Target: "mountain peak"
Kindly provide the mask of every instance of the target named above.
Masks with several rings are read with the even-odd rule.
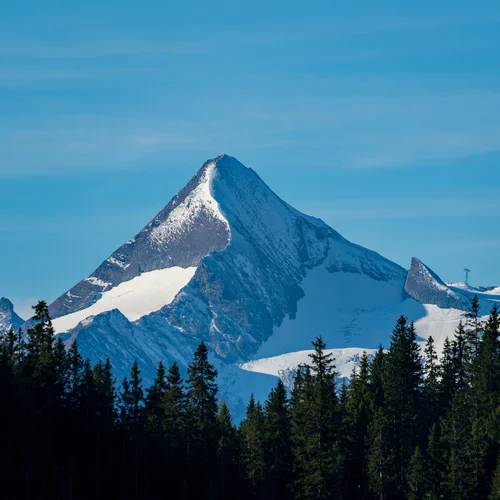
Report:
[[[1,297],[0,300],[0,312],[12,312],[14,311],[14,307],[11,301],[5,297]]]
[[[424,304],[436,305],[441,308],[448,308],[463,309],[467,307],[468,302],[467,298],[450,289],[439,276],[421,261],[417,258],[413,257],[411,262],[404,288],[411,297]]]
[[[17,329],[25,322],[15,313],[13,303],[8,299],[3,296],[0,300],[0,332],[9,330],[10,328]]]

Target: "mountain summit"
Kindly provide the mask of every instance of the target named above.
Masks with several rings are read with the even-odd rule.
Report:
[[[223,155],[206,162],[185,187],[139,233],[110,256],[90,275],[56,300],[50,307],[57,333],[64,333],[68,343],[77,339],[83,354],[94,361],[109,357],[119,378],[126,373],[135,359],[139,361],[146,381],[152,379],[158,360],[175,361],[186,367],[197,345],[204,340],[218,366],[225,397],[246,400],[246,392],[275,383],[273,377],[265,380],[244,370],[280,375],[273,361],[250,365],[243,363],[257,359],[273,359],[284,354],[305,352],[314,336],[322,335],[331,347],[355,349],[374,348],[381,342],[387,343],[394,322],[401,313],[420,323],[422,332],[427,335],[436,322],[426,322],[426,318],[446,308],[458,317],[462,312],[455,312],[457,292],[435,299],[439,287],[446,287],[429,269],[415,261],[410,272],[376,253],[348,241],[319,219],[303,214],[279,198],[252,169],[246,167],[234,158]],[[455,323],[447,317],[437,322],[447,335]],[[342,354],[347,364],[356,359]]]
[[[22,326],[24,322],[19,316],[15,313],[13,303],[8,299],[3,296],[0,300],[0,333],[7,331],[11,328],[16,330]]]
[[[117,309],[132,322],[161,310],[169,325],[185,339],[205,340],[213,346],[219,356],[233,360],[243,360],[256,351],[262,342],[271,336],[274,327],[280,325],[285,317],[294,318],[297,312],[297,303],[304,295],[301,283],[308,270],[325,263],[331,271],[362,274],[379,281],[404,280],[405,270],[374,253],[350,243],[321,221],[298,212],[273,193],[256,173],[231,157],[224,155],[206,162],[192,179],[145,228],[102,263],[91,276],[83,280],[50,306],[57,331],[69,331],[90,316]]]

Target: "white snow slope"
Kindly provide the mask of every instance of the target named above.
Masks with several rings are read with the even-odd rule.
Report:
[[[101,298],[87,308],[55,319],[53,325],[56,333],[68,332],[85,319],[117,308],[128,320],[133,321],[160,309],[171,302],[182,288],[189,282],[196,272],[196,267],[185,268],[173,267],[141,274],[129,281],[121,283],[115,287],[102,293]]]
[[[372,355],[381,343],[384,348],[388,348],[392,330],[399,316],[404,315],[416,324],[417,334],[422,345],[431,334],[436,342],[436,349],[440,352],[446,337],[452,338],[460,320],[464,318],[465,311],[452,308],[444,309],[432,304],[423,304],[402,294],[401,284],[398,280],[388,281],[376,281],[365,275],[346,273],[331,273],[327,271],[327,262],[309,271],[301,284],[306,296],[299,301],[296,318],[292,320],[287,318],[262,345],[252,359],[240,365],[240,369],[281,377],[285,383],[290,383],[290,376],[299,364],[308,363],[312,339],[321,335],[336,359],[336,367],[341,377],[349,377],[355,363],[364,350]],[[487,313],[488,304],[483,302],[483,312]]]

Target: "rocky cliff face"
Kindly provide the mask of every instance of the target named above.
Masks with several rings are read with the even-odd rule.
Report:
[[[469,301],[465,296],[452,290],[429,268],[418,259],[414,257],[412,260],[405,284],[405,290],[408,295],[420,302],[424,304],[432,304],[442,308],[468,309]]]
[[[15,330],[21,327],[24,322],[19,316],[15,313],[13,303],[8,299],[3,296],[0,300],[0,333],[7,331],[11,328]]]

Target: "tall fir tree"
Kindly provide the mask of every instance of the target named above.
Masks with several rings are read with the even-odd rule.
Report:
[[[404,497],[408,492],[407,477],[409,463],[415,448],[421,439],[418,431],[421,427],[418,417],[421,405],[422,377],[422,361],[419,347],[416,341],[416,332],[413,324],[408,325],[406,317],[402,316],[398,320],[392,334],[390,347],[386,356],[383,375],[384,401],[384,410],[378,414],[379,423],[376,432],[382,433],[387,432],[392,433],[397,445],[391,461],[388,465],[389,469],[386,473],[386,477],[394,479],[394,484],[385,485],[399,497]],[[387,436],[382,436],[379,440],[393,440]],[[380,445],[375,454],[380,453]],[[374,478],[372,468],[372,483]]]
[[[431,483],[432,479],[431,478],[432,471],[430,469],[426,456],[422,452],[419,446],[417,446],[413,455],[410,461],[408,478],[409,490],[408,500],[424,500],[428,499],[430,495]]]
[[[202,341],[194,354],[192,363],[188,367],[187,393],[190,433],[193,437],[190,447],[190,455],[191,471],[190,484],[191,494],[195,496],[201,494],[199,483],[205,483],[203,493],[209,497],[213,495],[215,490],[214,477],[214,468],[216,464],[217,442],[217,388],[216,381],[217,371],[208,359],[208,349]],[[195,481],[195,476],[203,479]]]
[[[385,362],[385,354],[382,345],[380,345],[374,357],[370,366],[369,385],[370,389],[372,410],[374,412],[384,405],[384,395],[383,378]]]
[[[425,376],[423,391],[423,403],[426,413],[426,425],[430,428],[439,418],[441,410],[440,392],[439,369],[437,354],[434,344],[434,340],[432,336],[430,336],[427,341],[424,351],[424,368],[423,372]]]
[[[273,500],[286,500],[292,498],[292,472],[293,464],[291,434],[291,418],[289,405],[286,388],[280,379],[277,385],[271,392],[265,406],[265,416],[264,437],[266,472],[266,487],[267,497]]]
[[[366,352],[364,352],[359,363],[359,369],[353,371],[348,398],[346,411],[347,431],[347,444],[345,454],[347,462],[349,498],[366,498],[368,494],[367,471],[367,460],[368,428],[373,416],[372,395],[370,385],[370,364]]]
[[[256,403],[253,394],[252,394],[246,410],[246,417],[241,423],[239,429],[241,448],[241,463],[243,471],[243,497],[251,499],[262,498],[265,490],[266,474],[266,462],[264,442],[265,432],[265,419],[263,410],[260,403]]]
[[[224,401],[222,401],[217,415],[217,433],[218,437],[217,450],[217,471],[218,483],[216,491],[216,497],[223,500],[235,498],[240,493],[238,490],[238,457],[239,451],[237,431],[232,421],[229,409]]]
[[[480,304],[478,296],[476,294],[472,300],[471,305],[466,315],[466,324],[464,328],[466,341],[466,348],[468,351],[470,360],[474,359],[478,352],[478,351],[482,328],[482,323],[480,313]]]
[[[189,430],[187,415],[187,400],[184,385],[178,365],[174,363],[168,370],[166,378],[166,386],[162,404],[162,424],[163,432],[162,437],[165,460],[169,467],[170,472],[169,479],[169,488],[172,492],[172,496],[182,498],[188,493],[188,484],[191,468],[191,438],[188,434]]]
[[[313,343],[314,351],[310,354],[311,362],[310,366],[305,372],[302,381],[303,387],[298,389],[298,395],[294,397],[295,415],[299,420],[294,426],[294,451],[296,466],[296,475],[295,488],[297,498],[310,499],[319,499],[342,498],[345,490],[344,474],[344,458],[341,454],[337,432],[339,425],[335,380],[336,374],[333,356],[325,352],[326,346],[322,338],[318,337]]]

